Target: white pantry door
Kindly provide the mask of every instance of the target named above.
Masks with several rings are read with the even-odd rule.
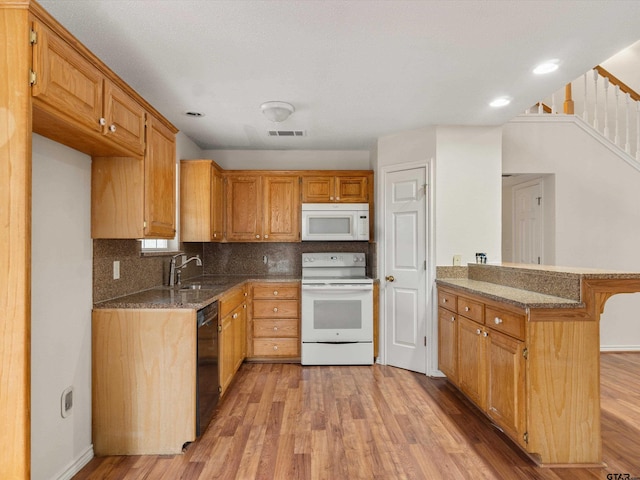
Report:
[[[385,176],[384,224],[385,238],[384,254],[385,258],[382,285],[385,290],[385,328],[386,364],[422,373],[426,372],[426,347],[425,343],[426,321],[426,243],[427,207],[426,203],[427,175],[426,166],[387,172]]]
[[[513,262],[518,263],[538,264],[543,263],[542,241],[543,237],[543,222],[542,189],[540,181],[513,186],[514,210],[514,216],[513,223],[514,227]]]

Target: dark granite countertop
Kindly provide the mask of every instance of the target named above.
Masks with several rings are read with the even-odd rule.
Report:
[[[245,275],[228,275],[220,276],[205,275],[192,278],[183,281],[182,285],[173,287],[161,286],[94,304],[94,309],[166,309],[175,308],[200,309],[214,302],[229,290],[250,281],[271,282],[300,281],[300,276],[267,276]],[[188,288],[193,285],[199,288]]]
[[[581,302],[574,300],[540,293],[532,291],[519,289],[482,281],[472,280],[465,278],[445,278],[436,280],[436,283],[444,287],[448,286],[456,288],[471,294],[478,295],[493,300],[514,305],[523,309],[530,308],[577,308],[585,306]]]

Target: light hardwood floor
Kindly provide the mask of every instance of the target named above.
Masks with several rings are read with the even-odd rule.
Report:
[[[281,480],[300,479],[546,479],[553,480],[608,479],[607,474],[628,473],[630,478],[640,477],[640,353],[602,354],[602,425],[605,468],[542,469],[537,467],[497,430],[454,388],[443,379],[436,379],[388,366],[358,367],[306,367],[288,364],[244,364],[218,408],[215,417],[204,435],[186,449],[184,455],[168,456],[107,457],[93,459],[74,479],[164,479],[168,480],[251,479]]]

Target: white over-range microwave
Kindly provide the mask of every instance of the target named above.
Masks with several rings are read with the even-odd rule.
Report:
[[[313,203],[302,203],[302,241],[369,241],[369,205],[365,203],[341,204]]]

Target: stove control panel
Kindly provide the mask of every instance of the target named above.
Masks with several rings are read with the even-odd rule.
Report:
[[[353,253],[346,252],[342,253],[327,253],[321,252],[319,253],[303,253],[302,258],[303,266],[310,267],[312,263],[314,267],[346,267],[357,266],[362,267],[366,266],[366,254],[357,252]]]

